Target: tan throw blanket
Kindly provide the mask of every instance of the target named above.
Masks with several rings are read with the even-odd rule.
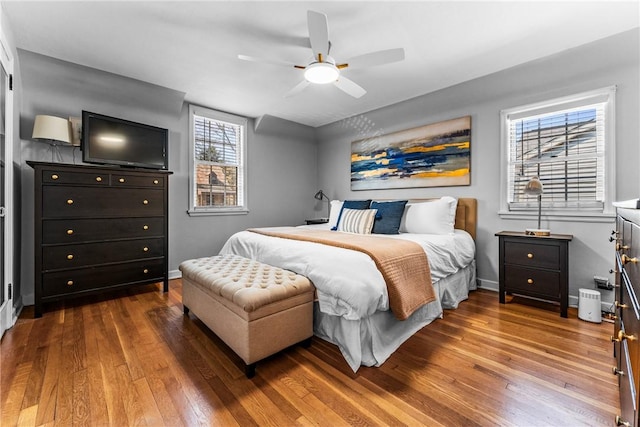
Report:
[[[362,252],[370,256],[383,276],[387,286],[390,307],[396,318],[400,320],[405,320],[416,310],[425,304],[435,300],[435,292],[433,288],[429,265],[426,254],[421,246],[417,243],[401,239],[381,238],[365,235],[345,233],[324,230],[292,229],[284,232],[262,229],[249,229],[249,231],[269,236],[324,244]]]

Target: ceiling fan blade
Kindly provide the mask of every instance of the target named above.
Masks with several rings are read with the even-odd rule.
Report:
[[[308,11],[307,15],[308,17],[308,28],[311,47],[315,58],[317,59],[319,53],[326,57],[329,51],[328,24],[326,15],[322,13],[312,11]]]
[[[297,66],[288,62],[279,60],[273,59],[262,58],[239,54],[237,59],[254,62],[265,63],[273,65],[284,66],[289,67],[293,67],[297,68]]]
[[[303,91],[310,83],[306,80],[303,80],[294,87],[287,93],[286,93],[284,97],[286,98],[294,96]]]
[[[361,55],[352,58],[346,62],[349,68],[369,67],[391,63],[404,60],[405,56],[403,48],[393,48],[395,49],[382,50]]]
[[[351,96],[355,98],[359,98],[366,94],[366,90],[351,80],[342,76],[341,75],[334,84],[340,89]]]

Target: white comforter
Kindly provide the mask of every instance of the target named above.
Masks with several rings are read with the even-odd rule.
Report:
[[[315,243],[267,236],[243,230],[231,236],[221,250],[219,254],[235,254],[293,271],[309,278],[316,287],[320,311],[352,320],[364,318],[379,310],[384,311],[389,309],[387,290],[383,277],[369,256],[361,252]],[[453,235],[425,235],[402,233],[398,235],[372,235],[381,238],[399,238],[413,241],[421,245],[427,254],[434,284],[440,279],[454,273],[468,265],[475,258],[475,243],[469,234],[456,229]],[[278,227],[271,229],[283,232],[291,227]]]

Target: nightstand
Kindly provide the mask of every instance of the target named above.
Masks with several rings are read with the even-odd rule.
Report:
[[[567,317],[568,299],[568,244],[572,239],[573,235],[553,234],[549,236],[528,236],[523,232],[503,231],[495,234],[499,237],[499,301],[504,304],[506,294],[514,294],[560,303],[561,317]]]
[[[325,224],[329,222],[329,219],[327,218],[316,218],[314,219],[307,219],[305,220],[307,225],[318,224]]]

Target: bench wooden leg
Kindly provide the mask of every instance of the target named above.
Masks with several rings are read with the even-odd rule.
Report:
[[[253,378],[255,375],[255,368],[256,364],[254,363],[250,364],[245,366],[245,374],[248,379]]]

